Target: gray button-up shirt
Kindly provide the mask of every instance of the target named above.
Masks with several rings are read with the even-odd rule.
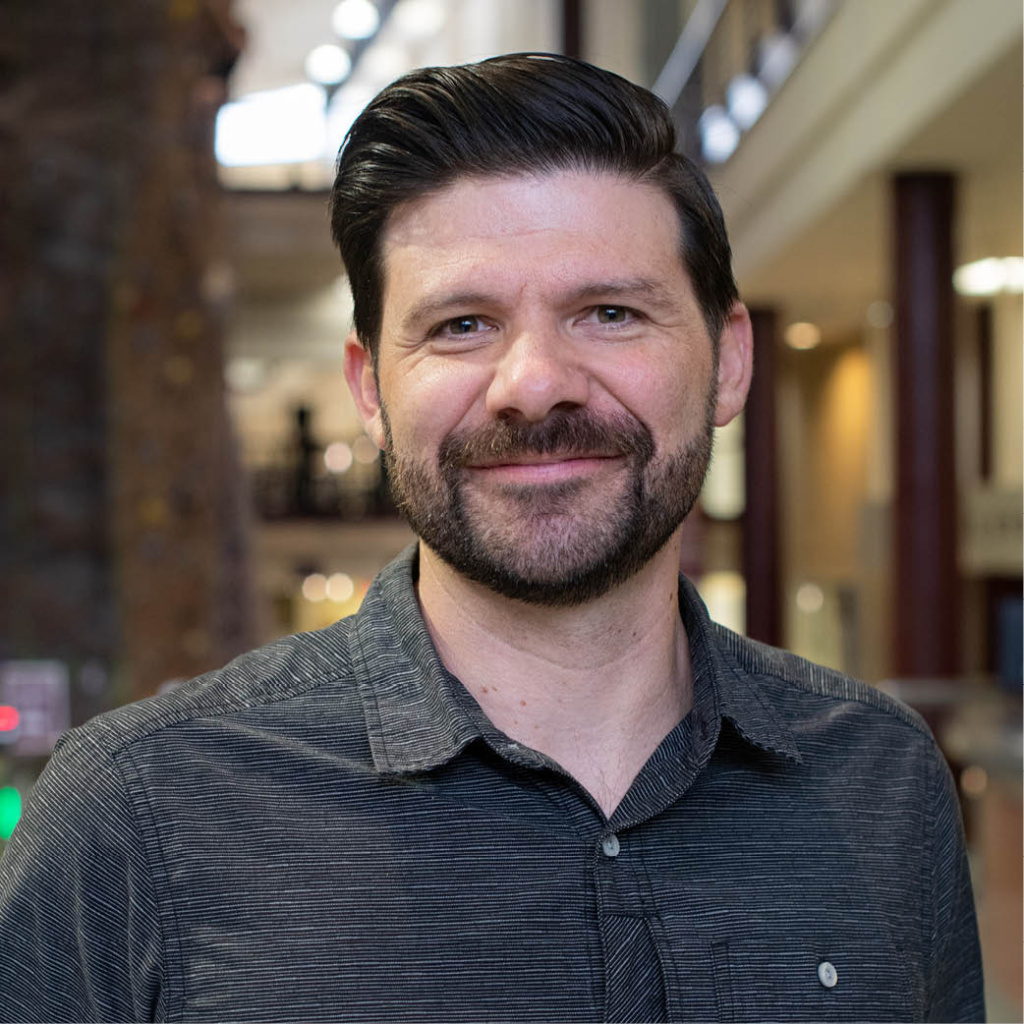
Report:
[[[358,615],[317,633],[287,638],[167,694],[117,710],[67,734],[37,784],[0,867],[0,1016],[1,1020],[340,1021],[973,1021],[983,1018],[978,941],[956,797],[947,768],[919,717],[871,687],[736,636],[711,621],[690,583],[680,582],[694,676],[694,708],[651,757],[610,819],[557,764],[499,732],[436,656],[414,597],[415,553],[412,549],[378,576]]]

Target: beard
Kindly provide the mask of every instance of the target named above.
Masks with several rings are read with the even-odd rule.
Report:
[[[442,441],[434,466],[395,447],[386,411],[381,407],[385,441],[384,461],[395,503],[415,533],[455,571],[503,596],[535,605],[566,608],[596,599],[634,575],[664,547],[693,506],[701,490],[711,458],[716,390],[712,376],[699,433],[679,451],[658,454],[650,429],[627,411],[612,417],[600,417],[585,407],[556,411],[539,423],[497,420],[472,431],[452,432]],[[514,461],[516,456],[558,455],[570,458],[596,455],[623,460],[610,479],[571,479],[549,484],[496,484],[483,494],[469,485],[469,466],[483,462]]]

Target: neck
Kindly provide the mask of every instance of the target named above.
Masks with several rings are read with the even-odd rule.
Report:
[[[654,749],[690,709],[691,683],[688,642],[678,609],[678,544],[674,539],[635,576],[599,599],[571,608],[540,607],[505,598],[461,576],[421,543],[418,595],[426,622],[442,661],[474,697],[490,720],[510,737],[551,757],[586,788],[609,817]]]

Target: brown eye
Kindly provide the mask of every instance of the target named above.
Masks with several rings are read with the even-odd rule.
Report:
[[[623,323],[627,321],[629,313],[625,307],[615,306],[604,306],[597,308],[596,312],[598,321],[602,323]]]
[[[449,321],[446,326],[449,333],[454,335],[474,333],[480,329],[480,322],[478,317],[472,316],[463,316]]]

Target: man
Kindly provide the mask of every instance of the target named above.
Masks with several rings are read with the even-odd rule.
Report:
[[[581,1021],[980,1020],[983,1014],[977,936],[954,788],[927,729],[913,713],[874,690],[713,625],[690,583],[678,576],[680,524],[696,498],[710,457],[711,431],[741,410],[751,373],[751,327],[736,292],[721,214],[703,175],[675,152],[671,117],[659,100],[616,76],[565,58],[518,55],[466,67],[419,70],[384,90],[354,125],[339,160],[331,218],[355,297],[355,334],[345,343],[345,369],[367,429],[384,450],[396,498],[421,542],[380,574],[356,617],[251,654],[175,692],[104,716],[67,736],[41,779],[4,863],[0,933],[0,1014],[4,1019]]]

